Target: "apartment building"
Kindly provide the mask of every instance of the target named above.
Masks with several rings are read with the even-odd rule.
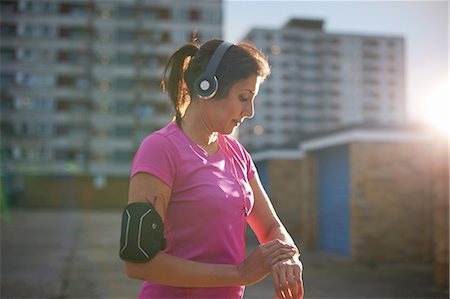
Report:
[[[254,118],[243,123],[240,127],[239,134],[241,142],[250,150],[255,151],[262,149],[296,147],[303,138],[309,135],[355,125],[397,126],[405,123],[405,43],[404,38],[395,36],[382,36],[325,32],[323,20],[291,19],[282,28],[276,29],[253,28],[245,37],[268,55],[272,68],[272,75],[262,86],[256,101],[256,113]]]
[[[222,37],[222,0],[117,0],[113,1],[73,0],[42,0],[38,1],[18,0],[2,0],[0,8],[1,14],[1,134],[2,166],[4,173],[52,175],[70,174],[93,176],[128,176],[130,169],[131,158],[144,136],[170,122],[172,109],[167,96],[160,91],[160,82],[165,64],[169,55],[186,41],[190,41],[193,30],[197,30],[200,41]]]

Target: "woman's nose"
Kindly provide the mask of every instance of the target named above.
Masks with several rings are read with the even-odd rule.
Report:
[[[254,115],[254,106],[253,101],[249,101],[249,103],[245,106],[242,115],[243,113],[243,117],[251,119]]]

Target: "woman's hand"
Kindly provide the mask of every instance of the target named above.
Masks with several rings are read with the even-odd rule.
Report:
[[[238,271],[243,279],[244,285],[250,285],[259,281],[265,277],[277,263],[291,259],[298,251],[296,247],[286,242],[279,240],[272,240],[272,241],[259,245],[238,267]]]
[[[279,262],[272,266],[271,271],[272,280],[275,292],[275,299],[302,299],[304,295],[303,280],[302,278],[303,266],[297,255],[286,260]]]

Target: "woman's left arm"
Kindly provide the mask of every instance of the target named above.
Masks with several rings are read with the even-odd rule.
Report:
[[[293,239],[289,234],[277,215],[270,200],[261,183],[257,174],[249,181],[254,194],[254,207],[247,220],[249,224],[255,233],[260,243],[266,243],[272,240],[278,239],[284,242],[289,243],[295,246]],[[303,298],[304,291],[302,275],[303,267],[297,255],[292,258],[278,263],[273,266],[271,270],[272,280],[277,298]]]

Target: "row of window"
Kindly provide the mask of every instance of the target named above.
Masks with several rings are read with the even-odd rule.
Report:
[[[267,42],[270,42],[280,37],[284,44],[292,46],[303,45],[308,45],[314,47],[322,47],[325,45],[329,45],[333,47],[349,42],[348,36],[343,35],[342,37],[334,36],[328,36],[322,32],[315,35],[308,34],[310,35],[303,34],[299,31],[295,33],[281,33],[278,31],[266,32],[262,31],[258,32],[256,31],[248,36],[249,40],[254,40],[261,38]],[[383,38],[379,39],[368,37],[352,37],[353,42],[359,44],[365,48],[378,48],[384,46],[388,48],[396,48],[402,45],[403,40],[398,38],[393,39],[389,38]]]
[[[263,115],[260,114],[256,119],[248,121],[249,123],[256,122],[264,122],[264,124],[271,126],[275,123],[281,123],[283,127],[288,127],[292,124],[300,124],[300,128],[305,122],[313,123],[317,122],[319,124],[323,122],[328,121],[337,117],[336,110],[339,110],[340,106],[336,106],[332,102],[331,105],[320,105],[310,110],[313,107],[304,107],[296,112],[291,111],[277,114],[272,113]],[[362,103],[361,108],[361,112],[364,116],[367,113],[371,114],[379,112],[386,112],[393,113],[389,117],[394,118],[399,111],[399,106],[394,103],[390,103],[387,105],[371,101],[373,102]],[[322,110],[326,108],[331,108],[333,109]]]
[[[68,137],[78,140],[88,138],[95,138],[130,139],[141,138],[143,134],[148,134],[150,131],[140,132],[137,127],[126,125],[113,125],[107,128],[90,126],[83,124],[77,126],[66,124],[61,124],[45,121],[16,121],[13,123],[2,122],[1,127],[1,133],[4,138],[45,138]]]
[[[318,129],[323,125],[328,124],[335,124],[339,122],[339,119],[335,116],[327,116],[329,117],[315,118],[309,118],[311,119],[304,118],[301,123],[302,129],[296,127],[290,128],[286,127],[282,127],[276,128],[271,121],[265,122],[264,124],[252,125],[248,125],[247,128],[241,129],[239,131],[244,141],[246,138],[246,136],[260,136],[265,137],[268,142],[270,139],[267,135],[275,135],[279,136],[280,134],[285,136],[289,135],[293,135],[297,137],[303,132],[307,130],[302,130],[306,127],[312,127]]]
[[[144,68],[159,68],[165,66],[167,58],[167,55],[158,54],[140,53],[118,52],[111,55],[97,53],[87,50],[66,50],[64,49],[58,50],[23,48],[17,48],[5,47],[0,49],[0,62],[5,63],[17,62],[24,63],[50,63],[59,64],[86,65],[96,63],[103,65],[117,64],[118,65],[140,66]]]
[[[305,61],[305,64],[313,64],[322,63],[323,65],[323,60],[339,61],[345,58],[343,56],[348,56],[348,52],[331,49],[319,48],[306,51],[302,49],[291,47],[281,47],[277,55],[282,53],[284,57],[289,57],[291,62],[296,63],[299,61]],[[359,59],[370,61],[378,61],[382,59],[385,59],[389,61],[395,61],[399,59],[399,53],[392,51],[377,51],[376,49],[366,50],[364,49],[358,52],[353,52],[352,56],[356,59],[361,60]],[[267,53],[273,52],[272,51],[273,46],[266,48],[264,52]]]
[[[109,153],[88,152],[88,151],[80,149],[63,149],[44,147],[26,147],[18,145],[9,145],[4,147],[4,151],[6,160],[26,162],[76,162],[81,163],[113,161],[115,163],[130,163],[133,157],[133,152],[129,150],[115,150]]]
[[[95,41],[103,43],[116,42],[114,43],[133,42],[137,42],[147,44],[168,44],[173,43],[177,44],[190,41],[192,34],[192,30],[182,30],[172,31],[140,29],[139,30],[127,29],[118,29],[113,31],[109,31],[98,29],[92,27],[74,26],[69,27],[34,24],[18,25],[11,23],[2,23],[0,26],[0,33],[3,38],[12,38],[43,39],[60,40],[83,41]],[[200,31],[197,34],[199,41],[209,38],[209,36]]]
[[[339,60],[329,61],[322,59],[314,63],[307,63],[303,61],[298,61],[297,59],[293,61],[284,61],[279,64],[284,73],[289,73],[291,76],[297,72],[301,75],[302,74],[308,74],[321,76],[321,72],[331,71],[336,72],[341,70],[342,64]],[[354,71],[359,70],[363,72],[379,72],[386,71],[389,73],[398,73],[398,65],[390,61],[388,65],[382,66],[378,63],[374,63],[373,61],[360,61],[360,64],[356,65],[350,65]],[[278,66],[275,62],[272,68],[276,70]],[[346,62],[345,67],[349,67],[347,60]]]
[[[123,101],[117,100],[106,103],[100,102],[90,102],[84,99],[57,99],[55,100],[51,97],[36,95],[30,96],[18,96],[16,97],[6,96],[2,98],[1,107],[2,111],[8,112],[12,111],[31,112],[39,112],[74,113],[78,115],[81,113],[89,113],[96,112],[119,115],[132,115],[141,118],[151,117],[157,115],[168,115],[170,112],[170,107],[168,103],[154,103],[150,104],[140,103],[138,104],[131,101]]]
[[[283,101],[275,103],[274,101],[265,101],[262,105],[266,108],[271,108],[278,107],[287,108],[310,109],[314,110],[325,108],[329,108],[336,109],[340,108],[341,104],[336,101],[329,101],[329,99],[317,98],[310,99],[303,101],[305,95],[297,95],[299,96],[290,101]]]
[[[125,18],[133,18],[140,17],[146,20],[162,20],[202,22],[221,23],[221,8],[220,3],[214,8],[201,8],[176,6],[172,7],[168,6],[159,6],[144,4],[124,3],[113,3],[115,2],[106,3],[98,2],[97,5],[94,1],[78,2],[66,2],[44,1],[25,1],[3,0],[0,3],[0,11],[5,14],[21,14],[56,15],[79,17],[81,18],[93,15],[99,16],[103,19],[116,18],[120,19]]]
[[[80,75],[79,76],[75,75],[39,73],[17,72],[15,73],[1,73],[0,78],[3,86],[42,87],[68,88],[85,89],[90,87],[97,88],[103,91],[107,91],[112,89],[116,90],[125,89],[132,89],[137,88],[145,90],[160,90],[160,79],[152,79],[143,77],[139,78],[122,77],[108,78],[103,79],[99,78],[94,78],[91,82],[86,74]]]

